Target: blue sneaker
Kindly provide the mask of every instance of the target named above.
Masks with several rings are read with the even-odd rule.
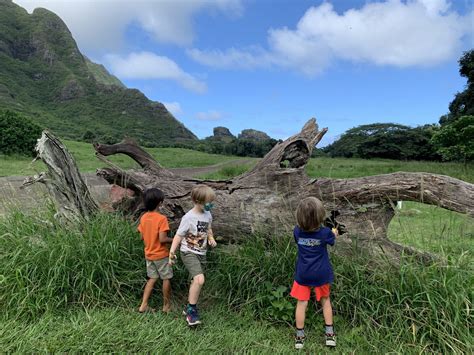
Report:
[[[189,307],[188,305],[186,312],[186,320],[189,326],[194,326],[202,323],[200,321],[198,312],[197,307]]]

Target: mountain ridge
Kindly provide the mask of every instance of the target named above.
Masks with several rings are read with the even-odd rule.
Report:
[[[197,141],[197,137],[171,114],[162,103],[150,100],[137,89],[128,89],[102,66],[91,61],[81,53],[67,26],[60,17],[47,9],[37,8],[30,15],[26,10],[9,0],[0,0],[0,107],[22,112],[44,127],[50,129],[61,137],[78,140],[84,140],[85,135],[92,133],[97,138],[106,138],[111,141],[119,141],[125,136],[136,139],[139,144],[146,146],[171,145],[177,143],[190,143]]]

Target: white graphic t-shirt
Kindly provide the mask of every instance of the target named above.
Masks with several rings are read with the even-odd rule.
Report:
[[[207,250],[208,232],[211,227],[212,220],[212,216],[209,211],[205,211],[202,213],[197,213],[191,210],[185,214],[181,220],[177,233],[180,237],[184,238],[181,244],[180,250],[184,252],[191,252],[202,255],[205,255]]]

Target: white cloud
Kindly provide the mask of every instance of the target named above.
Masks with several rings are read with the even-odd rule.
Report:
[[[187,1],[163,0],[158,1],[148,0],[116,0],[112,1],[102,0],[15,0],[15,2],[31,12],[38,7],[44,7],[58,14],[69,27],[80,47],[86,50],[115,50],[122,44],[124,31],[128,25],[134,23],[144,29],[157,41],[185,45],[191,44],[194,38],[193,18],[199,11],[213,11],[232,16],[240,16],[243,10],[242,0],[191,0]]]
[[[263,67],[267,67],[272,64],[275,64],[275,58],[267,51],[259,47],[250,47],[242,50],[234,48],[231,48],[225,51],[217,50],[211,50],[205,51],[194,48],[187,50],[187,54],[199,63],[217,68],[235,68],[250,69]]]
[[[363,62],[400,67],[434,65],[458,56],[464,35],[472,35],[472,13],[462,16],[451,10],[449,0],[409,0],[405,2],[398,0],[388,0],[384,2],[371,2],[358,9],[351,9],[339,15],[330,3],[325,2],[319,6],[309,8],[297,24],[295,29],[284,28],[270,29],[268,35],[268,49],[240,49],[233,48],[223,51],[216,50],[204,51],[196,49],[189,50],[188,54],[195,60],[202,64],[220,68],[252,68],[278,66],[291,68],[311,76],[323,71],[333,62],[339,59],[355,62]]]
[[[223,114],[220,112],[214,110],[210,110],[206,112],[201,112],[197,113],[196,118],[200,120],[208,121],[212,121],[221,120],[219,119],[223,118]]]
[[[131,53],[124,57],[117,55],[107,55],[105,58],[108,63],[112,73],[122,79],[163,79],[175,81],[185,88],[198,93],[203,93],[207,91],[207,87],[205,83],[200,81],[190,74],[184,71],[172,60],[164,56],[160,56],[150,52],[140,52],[136,53]]]
[[[180,104],[177,102],[162,102],[168,111],[172,113],[174,115],[172,116],[178,117],[179,115],[183,113],[183,111]]]

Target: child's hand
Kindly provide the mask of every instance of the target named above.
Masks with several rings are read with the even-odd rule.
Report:
[[[337,238],[339,235],[338,229],[336,228],[332,228],[332,231]]]
[[[217,243],[214,238],[209,238],[208,241],[209,245],[214,248],[215,246],[216,248]]]
[[[176,263],[177,257],[173,252],[170,252],[169,255],[169,259],[168,263],[171,267],[172,266]]]

